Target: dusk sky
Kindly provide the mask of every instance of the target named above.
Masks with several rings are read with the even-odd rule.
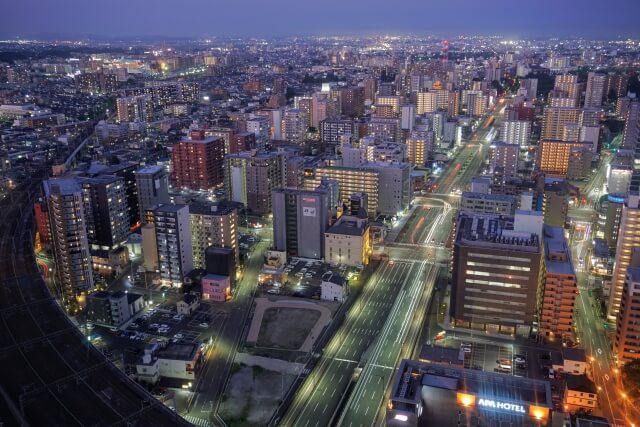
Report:
[[[253,35],[257,36],[288,35],[397,33],[432,33],[445,35],[470,34],[496,34],[510,36],[587,36],[599,37],[640,36],[640,0],[539,0],[527,2],[508,0],[483,1],[479,0],[326,0],[322,1],[286,0],[180,0],[110,0],[106,1],[78,0],[29,0],[3,0],[0,9],[0,34],[4,37],[29,36],[104,36],[111,37],[144,36],[183,37],[196,36]]]

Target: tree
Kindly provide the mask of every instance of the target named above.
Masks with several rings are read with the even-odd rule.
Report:
[[[622,369],[622,380],[625,390],[626,394],[633,400],[640,400],[640,359],[636,359],[626,363]]]
[[[497,90],[498,96],[502,95],[504,93],[504,89],[500,82],[497,80],[493,80],[491,83],[491,87]]]

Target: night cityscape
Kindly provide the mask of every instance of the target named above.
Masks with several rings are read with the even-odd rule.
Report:
[[[0,426],[397,427],[640,427],[640,4],[626,0],[508,2],[382,0],[313,3],[285,0],[220,3],[201,0],[97,3],[72,0],[5,0],[0,6]]]

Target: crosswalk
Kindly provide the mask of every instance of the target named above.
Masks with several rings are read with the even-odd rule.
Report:
[[[184,416],[182,417],[195,426],[204,427],[212,427],[213,425],[210,421],[190,415],[182,415]]]

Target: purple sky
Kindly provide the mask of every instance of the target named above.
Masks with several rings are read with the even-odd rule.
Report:
[[[357,0],[63,0],[1,0],[0,5],[0,35],[5,36],[37,36],[48,35],[125,37],[130,36],[162,36],[247,35],[264,36],[275,35],[399,33],[432,33],[450,36],[461,34],[497,34],[509,36],[588,36],[599,37],[640,36],[640,0]]]

